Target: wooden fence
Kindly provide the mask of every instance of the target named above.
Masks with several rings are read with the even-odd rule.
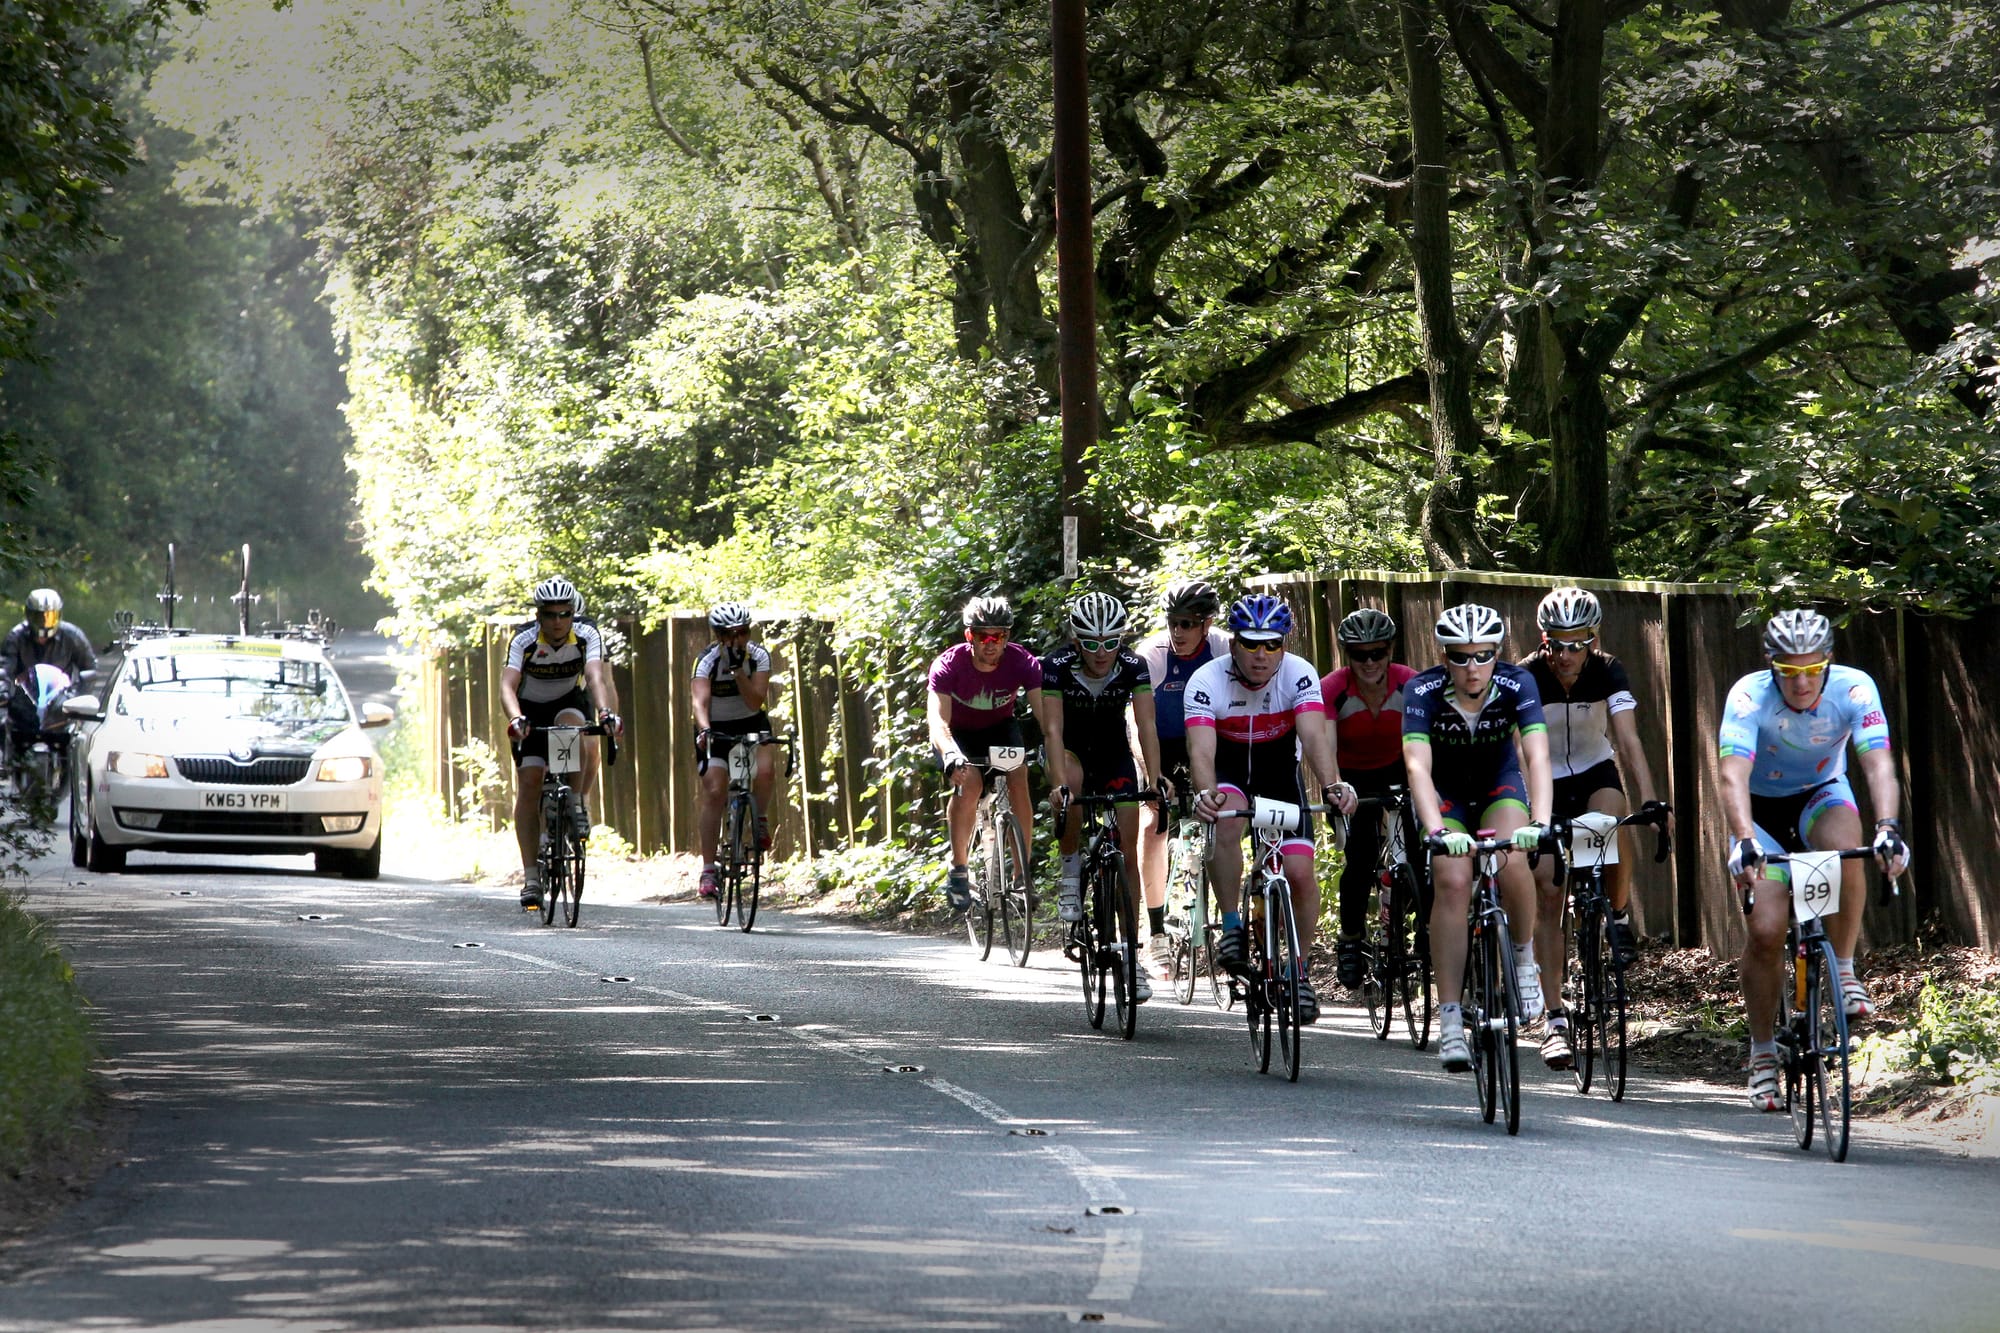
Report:
[[[1916,860],[1900,901],[1870,905],[1868,937],[1875,942],[1912,938],[1920,922],[1933,922],[1945,938],[2000,951],[2000,810],[1991,797],[2000,769],[2000,699],[1976,682],[2000,660],[2000,622],[1887,613],[1858,616],[1837,633],[1838,657],[1871,673],[1882,689],[1905,791],[1903,815]],[[1724,695],[1735,678],[1761,665],[1760,621],[1745,622],[1751,600],[1713,585],[1583,581],[1605,604],[1603,644],[1626,664],[1641,702],[1641,734],[1661,795],[1675,807],[1673,854],[1663,867],[1652,864],[1649,833],[1634,876],[1636,920],[1645,933],[1731,955],[1741,946],[1742,920],[1725,875],[1716,738]],[[814,857],[827,848],[890,836],[909,793],[879,788],[888,741],[876,719],[920,717],[921,699],[885,701],[864,693],[822,622],[798,616],[769,620],[760,628],[779,684],[776,712],[799,739],[799,756],[774,826],[777,855]],[[694,851],[696,791],[688,681],[710,635],[700,616],[683,616],[642,634],[630,623],[610,625],[628,644],[614,673],[629,731],[619,763],[600,786],[600,818],[642,851]],[[1509,657],[1525,655],[1538,641],[1532,612],[1554,580],[1515,575],[1354,573],[1271,576],[1252,582],[1286,595],[1302,618],[1294,648],[1324,667],[1333,662],[1332,629],[1343,615],[1363,605],[1387,610],[1405,629],[1399,657],[1421,667],[1432,661],[1426,628],[1442,607],[1475,599],[1495,606],[1510,623]],[[475,739],[507,755],[497,678],[514,621],[494,621],[476,646],[439,653],[425,662],[420,702],[410,722],[422,731],[426,781],[458,813],[478,804],[452,754]],[[487,803],[495,821],[505,818],[509,796]],[[1856,781],[1867,819],[1865,784]]]

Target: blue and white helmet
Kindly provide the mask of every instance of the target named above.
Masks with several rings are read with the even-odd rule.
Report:
[[[1243,634],[1255,637],[1285,636],[1293,629],[1293,614],[1288,604],[1273,594],[1257,593],[1245,596],[1231,605],[1227,624],[1232,634]]]

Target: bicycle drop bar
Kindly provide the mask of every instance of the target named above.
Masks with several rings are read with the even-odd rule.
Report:
[[[1172,801],[1154,788],[1127,795],[1085,794],[1068,796],[1056,806],[1056,826],[1058,837],[1065,831],[1068,811],[1073,805],[1086,814],[1090,811],[1125,804],[1153,804],[1156,808],[1155,832],[1164,832],[1167,824],[1167,809]]]
[[[618,750],[617,737],[599,722],[586,725],[554,724],[558,726],[574,730],[580,735],[597,735],[605,738],[605,763],[607,767],[615,766]],[[531,736],[536,729],[546,731],[554,728],[546,726],[537,728],[530,725],[527,734]]]

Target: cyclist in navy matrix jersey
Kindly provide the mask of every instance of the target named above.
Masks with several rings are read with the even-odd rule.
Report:
[[[1132,898],[1136,917],[1140,896],[1131,850],[1136,848],[1141,811],[1136,797],[1152,786],[1160,765],[1150,678],[1138,656],[1122,647],[1129,620],[1123,603],[1105,593],[1088,593],[1073,601],[1066,620],[1071,643],[1042,659],[1042,726],[1049,763],[1060,780],[1051,806],[1059,806],[1068,792],[1125,798],[1114,810],[1121,846],[1127,849],[1121,889]],[[1067,923],[1082,920],[1079,844],[1083,820],[1070,816],[1062,824],[1058,916]],[[1145,966],[1136,970],[1136,1000],[1144,1003],[1152,994]],[[1140,756],[1135,764],[1133,741],[1135,732]]]
[[[1623,664],[1598,647],[1603,610],[1596,595],[1579,587],[1554,588],[1537,607],[1542,646],[1520,664],[1532,674],[1543,702],[1553,774],[1553,817],[1573,818],[1590,810],[1622,818],[1632,811],[1623,782],[1630,781],[1644,811],[1662,824],[1671,811],[1657,796],[1636,724],[1638,705]],[[1541,1053],[1551,1069],[1568,1069],[1573,1063],[1562,991],[1567,942],[1563,927],[1565,888],[1556,882],[1557,858],[1548,856],[1535,868],[1539,894],[1536,944],[1549,1015]],[[1604,882],[1611,909],[1607,932],[1615,966],[1625,966],[1637,958],[1636,940],[1629,915],[1633,836],[1630,829],[1619,830],[1619,859],[1605,868]]]
[[[1448,1070],[1471,1068],[1461,1003],[1474,863],[1470,856],[1475,831],[1489,827],[1523,853],[1535,850],[1544,838],[1552,801],[1545,721],[1533,678],[1518,666],[1498,660],[1506,626],[1496,610],[1475,603],[1446,609],[1433,628],[1443,663],[1416,675],[1405,687],[1404,755],[1419,825],[1443,840],[1444,850],[1432,859],[1433,902],[1430,934],[1439,1002],[1439,1059]],[[1509,855],[1500,864],[1499,889],[1516,947],[1522,1023],[1540,1019],[1543,1005],[1533,947],[1536,900],[1534,878],[1523,856]]]
[[[1213,586],[1201,580],[1184,580],[1169,584],[1161,597],[1166,628],[1140,643],[1135,651],[1148,667],[1160,750],[1160,768],[1155,775],[1166,782],[1169,793],[1184,802],[1192,798],[1193,787],[1188,780],[1184,714],[1184,691],[1188,680],[1201,665],[1228,653],[1228,638],[1212,626],[1221,604]],[[1155,971],[1163,978],[1169,975],[1170,959],[1165,928],[1165,909],[1169,831],[1159,828],[1156,819],[1140,820],[1139,868],[1149,921],[1149,955]]]

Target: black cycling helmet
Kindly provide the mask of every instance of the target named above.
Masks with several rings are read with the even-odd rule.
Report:
[[[972,598],[963,608],[962,617],[965,628],[1012,629],[1015,612],[1005,597],[989,596]]]
[[[1336,631],[1337,640],[1343,644],[1365,644],[1392,640],[1397,634],[1396,622],[1386,613],[1376,608],[1361,608],[1341,619]]]
[[[1202,619],[1211,619],[1219,613],[1221,606],[1219,595],[1210,583],[1200,580],[1181,580],[1168,584],[1162,595],[1162,606],[1165,614],[1187,616]]]

